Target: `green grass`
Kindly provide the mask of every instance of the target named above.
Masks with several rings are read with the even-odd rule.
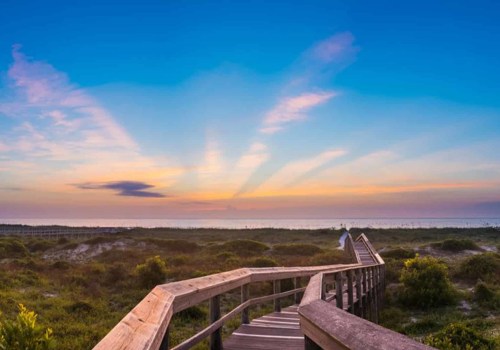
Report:
[[[37,313],[39,325],[53,328],[57,349],[90,349],[126,314],[149,292],[135,272],[137,265],[142,264],[150,257],[158,256],[166,262],[168,282],[201,276],[247,266],[300,266],[334,264],[347,262],[341,251],[337,250],[341,230],[300,230],[266,229],[232,230],[206,229],[136,229],[113,235],[74,239],[50,239],[23,237],[0,237],[0,309],[9,319],[17,314],[17,304],[21,303]],[[397,283],[402,262],[412,254],[414,248],[450,239],[467,239],[474,236],[479,245],[499,246],[498,231],[490,229],[370,230],[354,230],[354,234],[364,231],[377,248],[386,247],[388,266],[392,263],[393,283]],[[173,317],[171,339],[173,344],[179,343],[207,325],[207,303],[203,303],[194,308]],[[393,311],[403,320],[392,325],[411,335],[421,329],[425,336],[444,327],[452,319],[440,315],[435,328],[423,315],[402,309],[394,295],[392,307],[402,311]],[[498,321],[498,315],[480,304],[471,294],[472,312],[468,315],[454,310],[436,311],[433,315],[449,314],[460,320],[478,320],[488,317]],[[239,303],[240,290],[223,295],[222,304],[225,313]],[[70,253],[86,245],[92,250],[103,249],[100,253],[87,258],[72,259]],[[251,297],[272,292],[271,283],[257,283],[250,288]],[[272,303],[251,307],[250,314],[256,317],[272,311]],[[452,274],[453,282],[465,284],[463,288],[474,289],[476,282]],[[224,337],[239,326],[239,319],[233,319],[222,328]],[[491,337],[497,336],[495,325],[488,324],[479,331]],[[488,291],[498,292],[498,285],[491,278],[487,282]],[[457,272],[464,257],[454,262]],[[411,317],[417,317],[417,326],[411,326]],[[287,282],[283,282],[284,289],[290,287]]]

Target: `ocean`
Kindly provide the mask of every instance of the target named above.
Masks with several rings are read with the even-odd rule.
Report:
[[[48,225],[58,225],[78,227],[142,227],[146,228],[161,227],[190,228],[221,228],[230,229],[263,228],[311,229],[330,228],[337,228],[344,227],[348,229],[354,227],[387,228],[442,228],[446,227],[459,228],[500,227],[500,218],[344,218],[342,219],[0,219],[0,224]]]

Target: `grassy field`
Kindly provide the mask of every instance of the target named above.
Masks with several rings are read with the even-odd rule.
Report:
[[[206,229],[135,229],[123,233],[100,237],[47,239],[22,237],[0,237],[0,309],[8,319],[14,317],[19,302],[38,312],[40,324],[53,328],[58,349],[91,349],[148,291],[135,268],[151,257],[158,256],[167,263],[167,282],[191,278],[247,266],[289,266],[320,265],[346,262],[342,252],[337,249],[341,230],[300,230],[266,229],[232,230]],[[473,255],[496,254],[485,252],[498,250],[500,232],[495,229],[392,229],[388,230],[352,229],[353,235],[364,232],[385,257],[388,267],[388,304],[382,315],[383,325],[419,339],[442,329],[451,321],[462,320],[488,338],[498,338],[500,329],[498,309],[475,298],[477,280],[461,271],[462,264]],[[458,305],[424,311],[407,309],[398,303],[397,296],[399,272],[405,259],[416,253],[436,256],[449,266],[450,277],[459,292]],[[202,304],[174,316],[171,337],[173,343],[177,343],[205,325],[208,305]],[[222,305],[226,310],[238,303],[239,291],[224,296]],[[498,271],[494,271],[484,283],[498,296]],[[270,283],[253,286],[252,295],[263,294],[271,288]],[[250,310],[255,316],[269,311],[270,304]],[[225,335],[238,326],[236,319],[224,328]]]

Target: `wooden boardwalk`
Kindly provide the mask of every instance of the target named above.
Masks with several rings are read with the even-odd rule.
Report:
[[[297,313],[298,305],[285,308],[280,312],[274,312],[256,319],[252,320],[250,324],[244,324],[240,327],[224,342],[223,349],[228,350],[264,349],[269,350],[304,350],[304,336],[300,329],[298,311]]]
[[[374,350],[430,350],[431,348],[407,337],[377,325],[379,309],[382,303],[385,284],[385,263],[363,233],[354,240],[349,233],[343,249],[353,263],[335,265],[259,268],[242,268],[183,281],[179,281],[157,286],[98,343],[93,350],[188,350],[208,337],[211,350],[284,350],[351,349]],[[171,319],[174,314],[205,301],[209,301],[209,326],[174,347],[169,346]],[[221,315],[221,295],[240,289],[241,301],[239,305]],[[274,302],[274,312],[249,321],[249,307]],[[241,316],[242,325],[222,343],[222,327],[237,316]],[[272,294],[250,296],[250,284],[263,282],[272,283]],[[280,300],[293,296],[295,302],[300,304],[281,309]],[[282,280],[293,280],[294,289],[281,290]],[[307,278],[307,287],[302,287],[303,278]]]

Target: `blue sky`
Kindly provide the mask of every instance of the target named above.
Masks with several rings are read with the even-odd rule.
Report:
[[[499,5],[493,1],[442,1],[398,2],[344,1],[208,2],[194,1],[100,2],[4,1],[0,21],[0,217],[258,217],[346,217],[499,216],[500,186],[500,86]]]

